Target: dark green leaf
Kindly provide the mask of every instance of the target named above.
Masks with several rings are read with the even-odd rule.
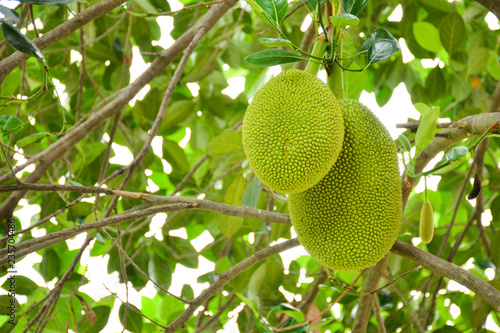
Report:
[[[191,115],[195,112],[196,102],[189,100],[181,100],[175,102],[168,106],[165,116],[164,120],[162,122],[162,126],[171,126],[176,125],[187,119]]]
[[[434,102],[438,100],[443,96],[446,90],[446,81],[441,69],[437,66],[433,68],[427,77],[425,83],[426,81],[425,87],[429,101]]]
[[[19,0],[19,2],[23,3],[27,3],[37,5],[44,5],[59,6],[66,5],[75,1],[76,0]]]
[[[271,19],[278,25],[279,25],[285,16],[287,11],[288,6],[288,2],[285,0],[254,0],[259,6],[269,17]]]
[[[247,56],[244,60],[248,63],[259,66],[273,66],[282,64],[295,62],[307,60],[308,58],[299,55],[289,51],[278,49],[271,49],[257,52]]]
[[[142,332],[142,317],[137,311],[141,311],[137,307],[131,304],[126,305],[122,302],[119,309],[119,314],[120,322],[128,331],[133,332]],[[125,317],[126,310],[128,315]],[[126,309],[128,306],[128,310]]]
[[[341,3],[341,12],[351,14],[357,16],[362,10],[365,6],[367,4],[368,0],[342,0]]]
[[[440,38],[440,34],[438,29],[435,26],[428,22],[415,22],[413,25],[413,33],[418,44],[424,49],[428,51],[436,53],[440,51],[442,46]]]
[[[91,323],[88,318],[88,314],[80,317],[80,318],[77,324],[77,332],[82,333],[96,333],[101,332],[102,329],[107,325],[109,317],[111,310],[111,308],[107,306],[98,306],[90,309],[96,317],[94,323]]]
[[[464,40],[466,35],[466,31],[465,24],[461,15],[458,12],[454,11],[444,17],[439,29],[441,42],[447,52],[451,56],[453,52],[457,50],[462,44]]]
[[[420,122],[415,138],[415,157],[419,156],[419,155],[423,150],[432,140],[437,132],[437,127],[436,125],[440,110],[440,107],[432,107],[423,117]]]
[[[434,10],[442,12],[447,12],[451,10],[451,4],[446,0],[419,0],[420,3],[425,7],[431,10]]]
[[[241,204],[243,206],[251,207],[252,208],[256,208],[263,186],[262,182],[256,177],[254,176],[250,182],[248,184],[243,196]]]
[[[1,287],[6,291],[21,295],[25,295],[27,296],[32,294],[39,288],[37,284],[30,279],[24,276],[18,275],[13,278],[13,280],[11,276],[7,275],[9,277]]]
[[[445,159],[450,162],[454,162],[459,160],[463,157],[467,155],[469,151],[467,147],[462,146],[458,146],[450,149],[445,155]]]
[[[1,22],[1,23],[4,36],[6,41],[15,49],[21,52],[34,57],[43,63],[45,63],[44,57],[42,53],[39,49],[29,38],[24,35],[15,27],[4,21]]]
[[[169,140],[163,140],[163,156],[169,164],[171,164],[174,170],[182,172],[186,172],[190,169],[190,165],[188,161],[184,150],[179,146],[177,142]]]
[[[23,123],[21,120],[14,116],[10,115],[2,115],[0,118],[0,129],[3,134],[9,134],[17,132],[21,130],[22,128]]]
[[[8,295],[0,295],[0,315],[7,315],[14,314],[19,311],[20,311],[21,308],[19,303],[16,298]]]
[[[0,14],[1,12],[4,16],[4,17],[0,19],[1,20],[3,20],[12,25],[16,25],[19,21],[19,14],[14,10],[5,6],[1,5],[0,6]]]
[[[61,266],[61,259],[58,253],[51,248],[47,248],[44,252],[43,258],[41,263],[40,272],[44,278],[46,282],[52,281],[55,277],[59,277]]]
[[[397,40],[386,30],[381,28],[377,28],[369,35],[367,39],[362,45],[360,49],[360,52],[366,53],[368,57],[368,64],[372,64],[380,61],[388,57],[396,52],[400,50],[400,46]]]
[[[319,7],[317,7],[318,5],[318,1],[316,0],[308,0],[308,2],[316,13],[321,9],[326,2],[326,0],[320,0],[319,3]]]
[[[348,26],[354,26],[358,24],[359,24],[359,18],[356,16],[352,14],[344,13],[340,13],[342,14],[331,16],[330,15],[330,20],[333,25],[337,28],[342,28]]]

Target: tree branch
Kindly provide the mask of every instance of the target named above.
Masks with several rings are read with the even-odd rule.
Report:
[[[173,322],[168,325],[164,332],[166,333],[173,332],[187,323],[196,309],[208,299],[213,296],[227,283],[235,277],[259,262],[269,257],[294,247],[300,245],[297,239],[295,238],[264,249],[255,253],[248,258],[242,261],[226,271],[220,274],[217,280],[216,280],[196,298],[192,302]]]
[[[115,8],[126,2],[126,0],[104,0],[98,2],[94,5],[83,11],[76,16],[43,35],[33,41],[38,48],[42,50],[49,46],[66,37],[86,24],[93,21],[109,12]],[[0,86],[8,74],[18,66],[31,57],[18,51],[0,62]]]
[[[102,108],[97,112],[93,114],[85,121],[79,125],[74,127],[63,137],[43,151],[27,160],[23,165],[13,168],[15,173],[36,162],[40,162],[35,169],[24,181],[28,183],[33,183],[39,180],[56,160],[60,158],[70,149],[105,120],[111,116],[130,101],[143,87],[159,74],[188,46],[195,35],[201,29],[210,30],[213,26],[238,0],[229,0],[213,7],[191,28],[175,41],[171,47],[163,51],[159,57],[130,85],[114,94],[116,98],[110,102],[107,100],[101,103]],[[17,192],[7,199],[0,207],[0,220],[10,217],[19,200],[24,196],[25,192]],[[12,179],[13,175],[10,172],[0,177],[0,184]]]
[[[494,14],[497,18],[499,21],[500,19],[500,1],[496,0],[475,0],[479,3]]]
[[[490,304],[498,311],[500,311],[500,291],[471,273],[449,262],[413,246],[409,244],[396,240],[396,241],[391,250],[391,252],[413,261],[425,268],[431,271],[455,281],[465,286],[481,297]]]

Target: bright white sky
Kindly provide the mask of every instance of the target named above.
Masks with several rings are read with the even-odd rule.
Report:
[[[405,86],[402,82],[395,90],[389,102],[381,108],[377,105],[374,94],[363,91],[360,98],[361,102],[371,109],[386,127],[394,139],[404,131],[395,127],[396,124],[406,122],[408,118],[419,119],[419,114],[413,106]],[[100,257],[90,257],[87,248],[81,261],[82,265],[87,265],[87,277],[91,280],[90,284],[82,287],[81,291],[87,293],[97,300],[110,294],[103,285],[117,293],[122,300],[126,299],[125,289],[124,285],[119,283],[117,272],[107,275],[107,268],[108,256]],[[189,269],[178,264],[173,275],[172,285],[169,291],[179,296],[183,283],[191,284],[196,296],[209,284],[200,284],[196,282],[197,277],[214,269],[214,264],[200,256],[200,265],[198,269]],[[41,256],[33,253],[18,264],[18,270],[20,275],[28,276],[40,285],[45,285],[43,279],[32,267],[34,263],[41,261]],[[169,17],[158,17],[157,21],[161,30],[161,37],[159,41],[153,41],[152,44],[168,48],[174,41],[170,35],[173,25],[173,19]],[[131,68],[131,81],[135,80],[150,64],[145,63],[137,47],[133,47],[133,60]],[[156,291],[149,282],[146,287],[138,293],[130,286],[129,291],[129,302],[141,308],[141,297],[155,297]],[[28,225],[32,216],[40,212],[40,207],[28,204],[26,200],[21,200],[20,204],[23,208],[15,213],[20,217],[24,228]],[[244,90],[245,77],[235,77],[228,79],[229,87],[222,92],[234,99]],[[113,162],[123,165],[129,164],[133,157],[126,147],[114,144],[113,149],[116,155]],[[111,314],[111,320],[103,332],[121,332],[121,327],[118,318],[118,308],[121,303],[117,300]],[[165,221],[167,214],[161,213],[156,215],[153,219],[148,237],[161,237],[160,229]],[[302,255],[308,255],[302,247],[281,253],[286,268],[290,261]],[[191,242],[198,251],[214,239],[206,232]],[[161,151],[162,137],[157,137],[153,142],[153,151],[164,161],[164,169],[167,174],[170,170],[168,163],[162,158]],[[490,13],[484,18],[491,30],[499,30],[500,26],[494,15]],[[402,46],[403,61],[406,63],[414,60],[403,39],[398,40]],[[217,332],[237,332],[236,317],[236,312],[227,326]],[[402,20],[402,10],[399,4],[389,17],[389,21],[398,22]],[[428,69],[443,64],[439,59],[424,59],[421,64]],[[86,235],[80,235],[67,244],[71,249],[80,247]],[[149,84],[129,103],[133,106],[136,100],[143,98],[150,89]],[[172,236],[187,238],[185,228],[168,232]],[[440,177],[430,177],[427,184],[430,189],[435,190]],[[177,0],[168,0],[172,10],[180,10],[184,6]],[[486,328],[494,331],[500,331],[489,315],[486,324]],[[198,93],[199,86],[195,82],[187,84],[195,97]],[[451,303],[450,310],[454,318],[460,314],[459,308]],[[82,56],[75,50],[71,53],[72,61],[78,61]],[[275,66],[269,70],[270,76],[279,74],[279,66]],[[0,4],[11,7],[16,3],[13,1],[0,1]],[[301,28],[304,32],[310,23],[310,19],[306,18]],[[190,130],[186,128],[186,135],[183,144],[184,147],[190,137]],[[59,95],[64,96],[64,85],[58,85]],[[45,229],[32,234],[40,237],[45,234]],[[487,275],[490,280],[494,278],[494,272],[488,271]],[[416,188],[417,193],[424,189],[420,183]],[[26,301],[26,297],[18,296],[21,304]],[[150,190],[154,191],[156,185],[151,181]],[[287,298],[294,298],[293,294],[285,293]],[[48,285],[51,289],[56,281],[52,281]],[[64,184],[65,180],[63,176],[58,182]],[[38,19],[37,27],[42,28],[41,23]],[[450,289],[459,287],[450,284]],[[418,244],[419,239],[415,239],[414,244]],[[0,279],[0,284],[4,283],[5,279]],[[230,66],[224,65],[226,71]],[[491,215],[484,217],[491,219]],[[325,75],[321,72],[320,77]],[[438,156],[437,161],[442,157]],[[473,265],[472,261],[468,266]]]

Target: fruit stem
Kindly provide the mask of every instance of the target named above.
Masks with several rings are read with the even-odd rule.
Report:
[[[329,43],[325,42],[325,37],[324,35],[320,35],[315,40],[311,54],[316,57],[323,57],[324,54]],[[305,71],[315,76],[316,76],[318,71],[321,64],[317,62],[309,61],[306,67]]]

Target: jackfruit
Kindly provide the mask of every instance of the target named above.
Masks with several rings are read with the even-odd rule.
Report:
[[[388,132],[378,119],[372,114],[370,110],[356,100],[340,100],[340,104],[343,112],[345,131],[343,147],[338,159],[329,172],[319,183],[304,192],[289,195],[289,211],[292,224],[296,231],[299,241],[316,261],[332,270],[347,271],[363,269],[377,263],[390,250],[399,232],[402,215],[402,197],[396,147]]]
[[[421,209],[420,222],[419,230],[421,241],[426,244],[430,243],[432,240],[434,232],[434,226],[433,209],[431,204],[429,201],[425,201]]]
[[[339,104],[331,91],[325,83],[311,74],[295,69],[289,69],[272,78],[258,90],[246,111],[242,127],[242,144],[250,166],[262,183],[272,190],[285,193],[296,193],[310,188],[322,179],[327,173],[340,154],[344,132],[343,120]]]

